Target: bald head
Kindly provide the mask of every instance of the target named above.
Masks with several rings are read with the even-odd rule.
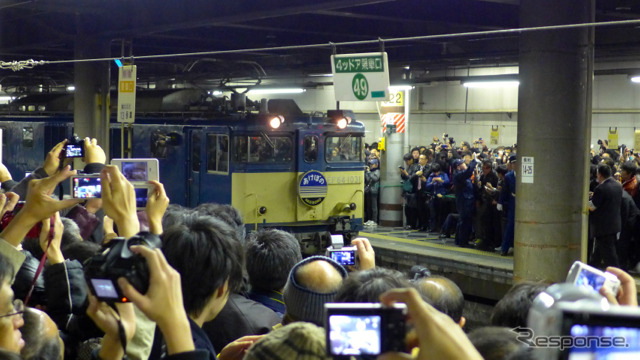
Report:
[[[64,345],[59,335],[58,329],[55,323],[45,312],[32,308],[25,308],[24,316],[24,325],[20,330],[26,345],[21,352],[22,357],[26,359],[33,358],[52,360],[63,359],[64,351]]]
[[[342,284],[343,276],[335,266],[324,260],[316,260],[300,266],[294,274],[296,282],[300,285],[310,290],[320,293],[332,293],[337,291]]]
[[[416,285],[424,301],[430,304],[435,308],[451,317],[456,322],[464,326],[464,321],[462,315],[464,304],[464,297],[459,287],[452,281],[447,278],[438,276],[429,277],[421,279]]]
[[[322,256],[313,256],[303,260],[294,266],[291,271],[283,291],[283,298],[286,309],[283,320],[283,324],[295,321],[305,321],[314,323],[322,327],[324,320],[324,304],[333,301],[337,292],[341,285],[343,280],[347,275],[347,271],[339,264],[330,258]]]

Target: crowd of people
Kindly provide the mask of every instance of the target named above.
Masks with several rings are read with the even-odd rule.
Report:
[[[442,138],[434,137],[431,145],[414,147],[403,158],[405,166],[399,168],[399,173],[402,180],[406,225],[406,229],[438,233],[443,241],[455,233],[455,245],[462,247],[475,247],[481,250],[492,251],[500,251],[504,256],[512,254],[515,217],[515,183],[517,156],[517,146],[488,148],[482,139],[475,140],[472,145],[465,141],[458,147],[453,139],[444,134]]]
[[[53,196],[58,184],[76,173],[59,158],[66,141],[61,142],[49,152],[42,167],[20,182],[14,181],[4,166],[0,166],[3,193],[0,197],[0,216],[3,220],[0,235],[0,359],[212,359],[327,359],[324,307],[327,303],[381,302],[386,307],[398,302],[407,304],[409,330],[402,353],[385,353],[379,359],[406,359],[411,352],[417,359],[525,359],[534,350],[515,340],[512,328],[526,325],[526,314],[536,295],[546,289],[540,284],[515,286],[495,308],[491,322],[496,328],[475,330],[465,335],[464,298],[460,289],[453,281],[421,271],[411,275],[376,266],[374,249],[366,238],[353,239],[359,262],[346,268],[325,255],[302,258],[298,241],[292,234],[271,228],[247,234],[240,213],[230,205],[202,204],[193,209],[171,204],[162,184],[153,180],[145,211],[137,211],[134,187],[115,166],[105,166],[106,156],[94,139],[85,139],[85,173],[100,173],[102,191],[100,199],[82,200]],[[475,185],[470,180],[478,157],[467,153],[450,164],[456,168],[452,182],[460,185],[461,202],[474,199]],[[422,185],[446,185],[446,166],[427,171],[428,155],[416,155],[418,170],[403,171],[419,191]],[[637,307],[635,281],[621,269],[607,269],[621,280],[622,290],[617,294],[600,291],[611,303]],[[107,256],[121,260],[90,268]],[[432,218],[418,215],[416,226]],[[465,215],[459,215],[458,224],[466,222]],[[600,207],[595,190],[594,207]]]
[[[504,257],[513,253],[515,216],[517,164],[517,146],[488,148],[482,139],[478,139],[471,144],[465,141],[458,147],[455,142],[444,134],[442,138],[434,137],[431,145],[415,147],[403,157],[405,166],[398,169],[402,180],[406,225],[407,229],[437,233],[444,240],[455,233],[455,244],[461,247],[472,247],[487,251],[499,251]],[[601,139],[599,151],[591,151],[589,262],[598,267],[614,266],[632,270],[640,260],[640,239],[637,235],[640,229],[638,178],[640,174],[640,157],[624,145],[617,149],[608,149],[608,142]]]

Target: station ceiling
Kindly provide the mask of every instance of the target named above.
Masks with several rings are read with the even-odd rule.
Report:
[[[76,42],[83,36],[104,52],[91,57],[120,57],[124,46],[124,54],[136,56],[248,49],[254,50],[234,53],[136,60],[140,81],[170,81],[191,83],[201,86],[239,79],[281,79],[285,82],[331,72],[329,57],[333,51],[329,43],[336,43],[519,28],[520,0],[238,0],[234,1],[198,0],[0,0],[0,60],[68,60],[76,58]],[[417,77],[430,71],[460,67],[517,65],[519,34],[510,34],[383,43],[392,67],[398,73],[407,68]],[[640,54],[640,25],[596,28],[596,61],[639,59]],[[73,64],[40,65],[34,69],[18,71],[0,70],[0,84],[5,89],[20,87],[27,90],[34,86],[65,86],[73,82]],[[596,22],[636,19],[640,18],[640,0],[596,0]],[[371,52],[380,51],[380,44],[376,42],[364,45],[336,46],[336,53]],[[318,47],[264,50],[268,48],[312,44],[326,44]]]

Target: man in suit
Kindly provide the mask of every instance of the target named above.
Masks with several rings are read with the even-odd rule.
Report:
[[[621,212],[622,186],[610,176],[612,171],[608,165],[602,163],[597,166],[597,177],[599,184],[595,189],[589,205],[591,213],[590,219],[595,240],[594,248],[590,263],[594,267],[605,268],[609,266],[619,267],[618,257],[616,253],[616,242],[621,229]]]
[[[454,161],[453,166],[456,171],[453,176],[456,203],[456,207],[459,215],[456,231],[455,244],[461,247],[469,247],[469,240],[471,240],[473,210],[475,209],[474,196],[474,187],[471,179],[477,164],[476,154],[473,154],[473,160],[467,165],[463,160],[459,159]]]

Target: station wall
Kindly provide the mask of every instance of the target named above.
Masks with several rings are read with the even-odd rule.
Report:
[[[488,141],[492,126],[498,126],[500,135],[499,145],[511,145],[517,141],[517,86],[498,88],[467,88],[461,85],[459,81],[447,81],[438,83],[418,86],[409,92],[410,110],[408,131],[410,146],[429,144],[433,136],[440,136],[446,132],[459,143],[464,140],[471,141],[481,137]],[[618,128],[619,143],[633,147],[634,129],[640,130],[640,84],[633,84],[626,75],[601,75],[594,78],[592,128],[591,145],[597,149],[597,139],[607,139],[609,128]],[[339,106],[344,109],[350,109],[355,111],[357,119],[366,125],[366,142],[371,143],[381,136],[380,104],[373,102],[356,102],[342,101]],[[303,94],[290,95],[304,111],[325,111],[336,107],[332,85],[319,89],[308,90]]]

